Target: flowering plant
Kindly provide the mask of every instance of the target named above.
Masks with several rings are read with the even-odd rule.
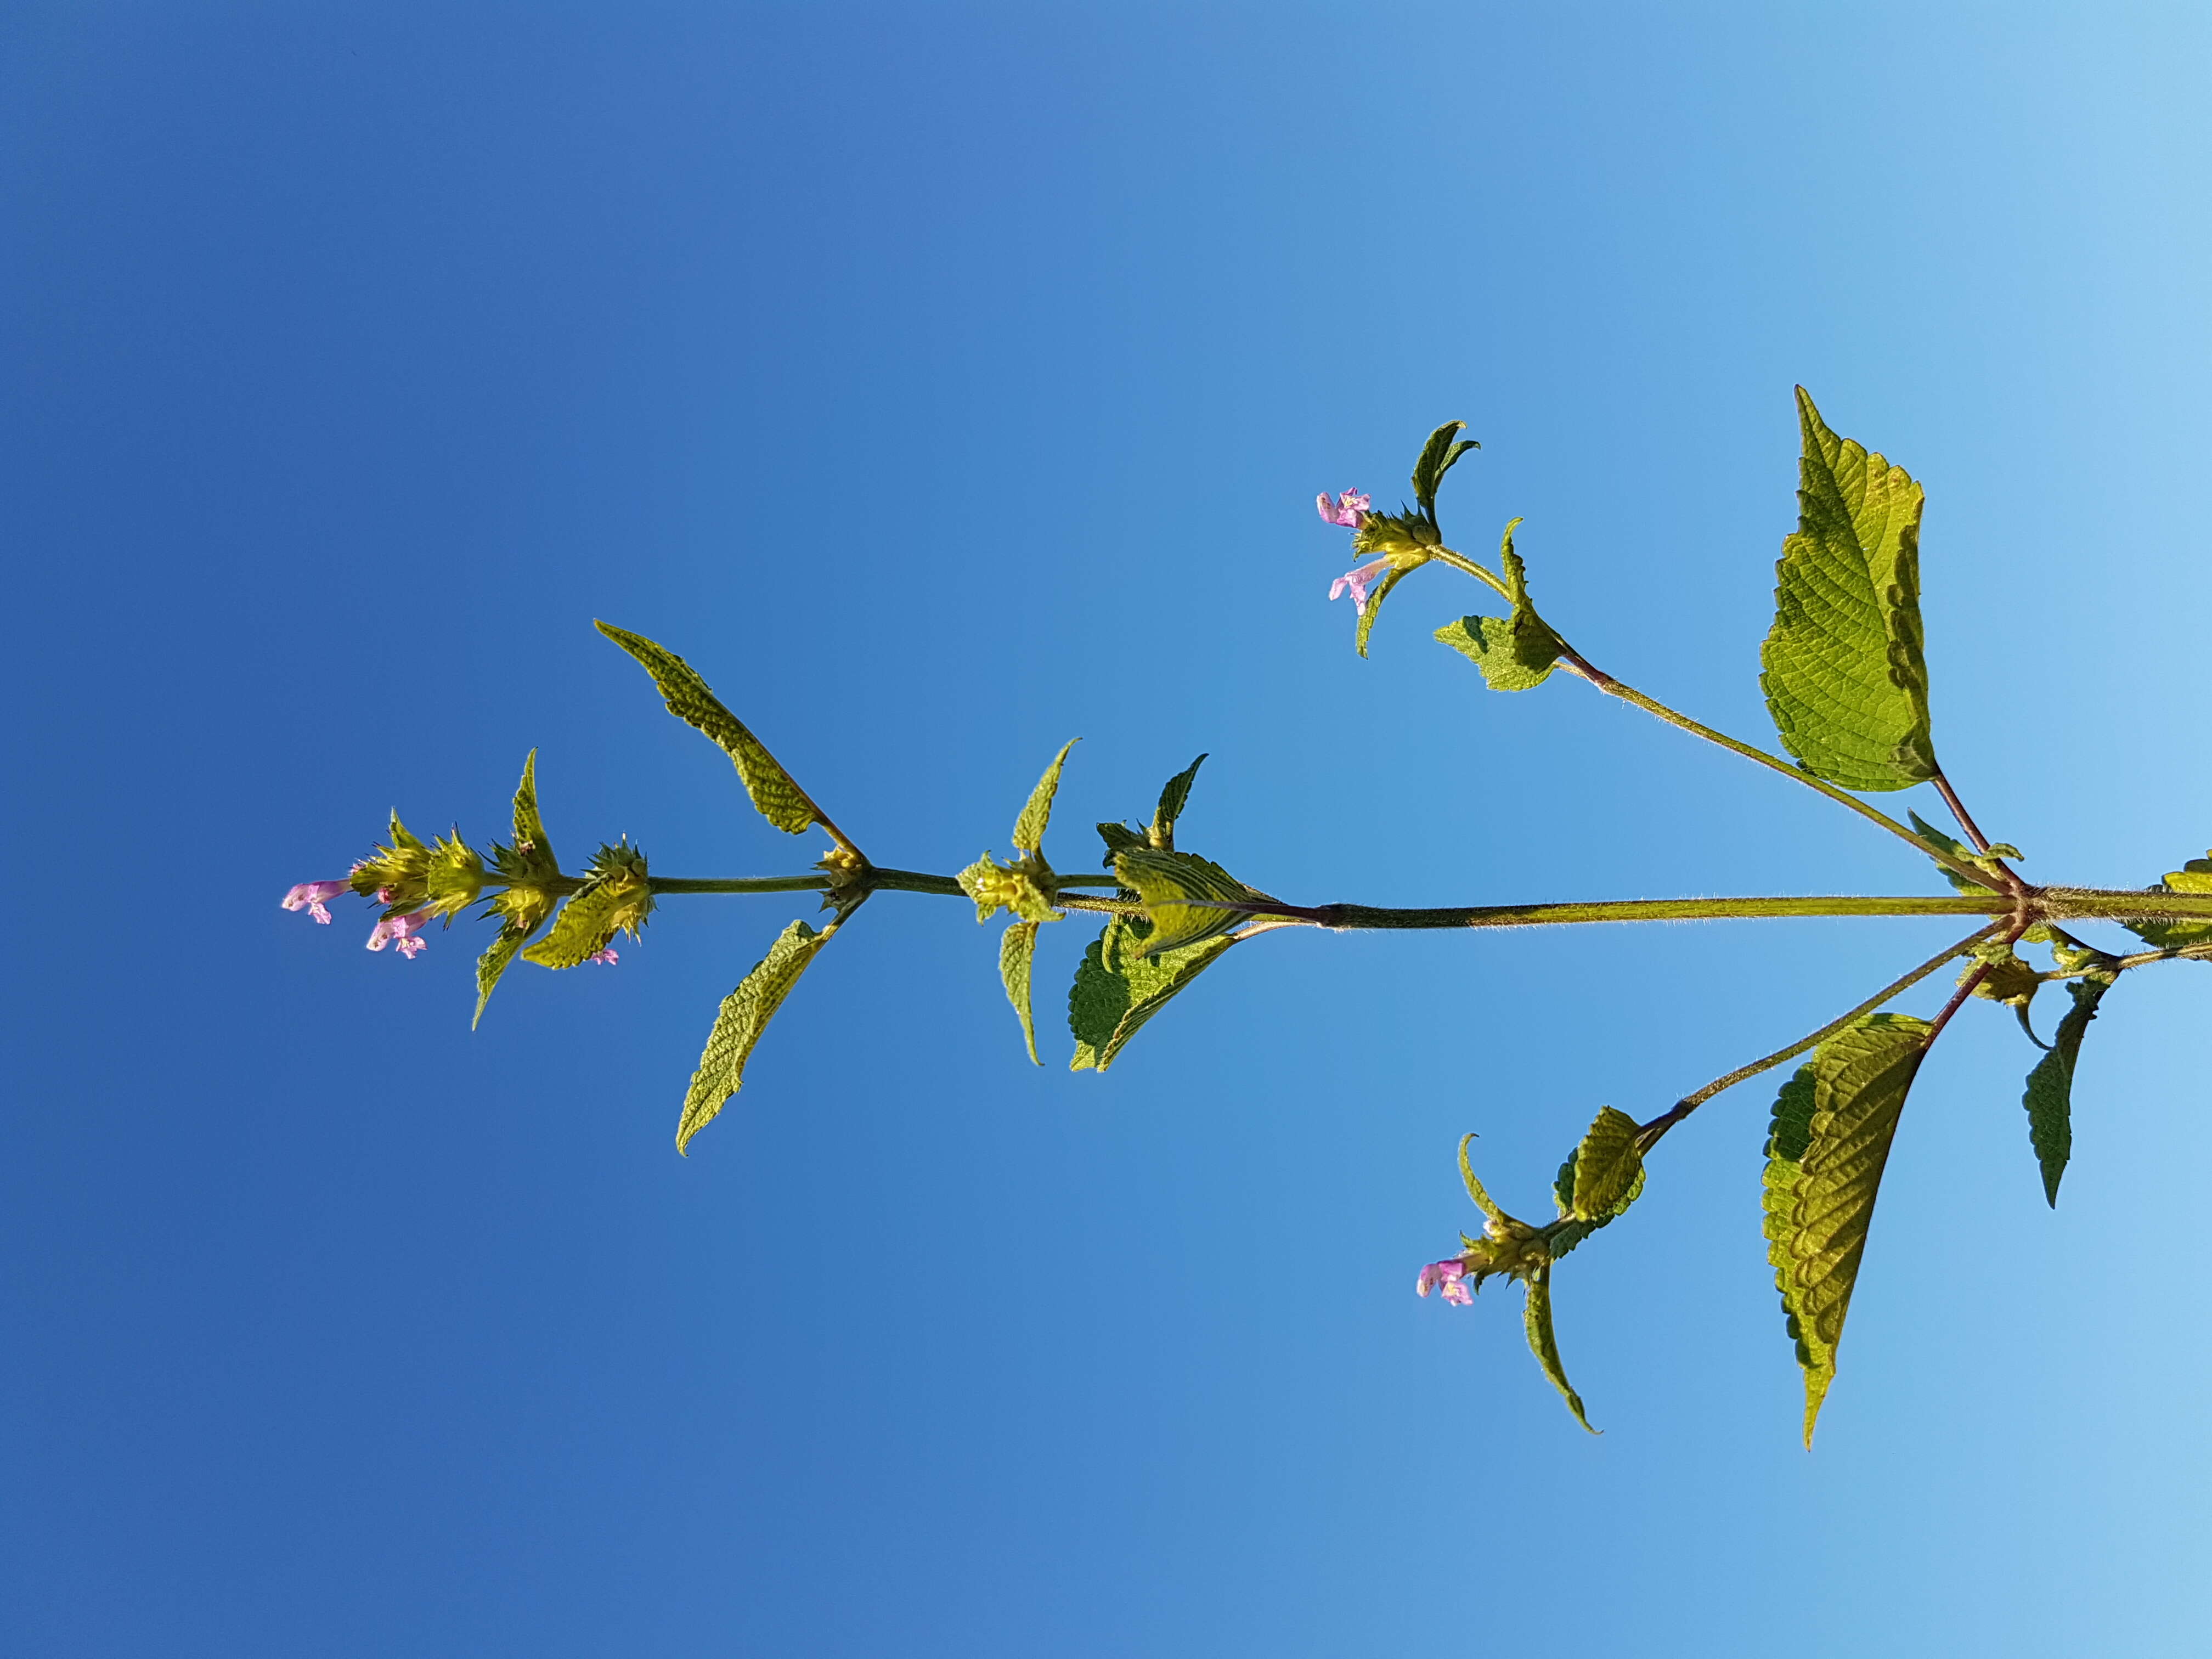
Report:
[[[280,903],[327,925],[331,902],[350,891],[381,907],[367,945],[412,959],[428,947],[424,931],[477,906],[499,928],[476,965],[477,1018],[515,959],[553,969],[617,963],[616,936],[637,938],[663,897],[817,892],[826,923],[794,920],[723,1000],[678,1115],[679,1154],[741,1088],[750,1053],[813,959],[879,891],[914,892],[972,901],[980,923],[1006,913],[999,970],[1030,1060],[1037,1059],[1030,982],[1039,929],[1080,911],[1101,919],[1067,995],[1073,1069],[1105,1072],[1140,1029],[1232,948],[1278,928],[1437,929],[1720,918],[1949,915],[1972,930],[1821,1026],[1685,1094],[1644,1120],[1605,1105],[1559,1168],[1552,1220],[1524,1222],[1490,1199],[1461,1140],[1459,1170],[1486,1224],[1459,1251],[1420,1268],[1416,1290],[1464,1307],[1493,1275],[1521,1284],[1528,1344],[1578,1421],[1589,1426],[1553,1339],[1551,1288],[1556,1264],[1635,1204],[1659,1143],[1718,1093],[1796,1060],[1769,1115],[1762,1198],[1768,1254],[1805,1383],[1808,1443],[1828,1387],[1888,1153],[1918,1066],[1952,1019],[1977,999],[2007,1006],[2038,1050],[2022,1095],[2029,1146],[2053,1206],[2071,1152],[2072,1085],[2086,1033],[2104,998],[2129,971],[2179,958],[2212,959],[2212,853],[2137,890],[2032,883],[2017,872],[2018,848],[1985,837],[1936,759],[1917,591],[1923,488],[1902,468],[1831,430],[1800,388],[1799,525],[1782,543],[1773,623],[1762,647],[1762,685],[1785,757],[1708,727],[1596,667],[1536,610],[1510,521],[1492,566],[1446,545],[1436,505],[1444,476],[1476,446],[1454,421],[1431,434],[1413,465],[1413,504],[1389,514],[1357,489],[1316,497],[1321,519],[1351,532],[1358,562],[1332,582],[1328,597],[1352,596],[1360,655],[1386,600],[1413,572],[1439,564],[1477,581],[1505,612],[1465,614],[1434,631],[1499,692],[1529,691],[1561,673],[1810,789],[1926,855],[1951,891],[1914,895],[1607,900],[1403,908],[1285,902],[1177,844],[1177,830],[1204,756],[1168,781],[1146,823],[1099,823],[1103,873],[1061,872],[1046,859],[1043,842],[1072,743],[1054,757],[1014,822],[1009,861],[988,854],[956,874],[878,866],[832,820],[686,661],[650,640],[602,622],[599,630],[645,667],[672,713],[719,745],[769,823],[793,836],[817,828],[832,844],[808,872],[699,879],[653,874],[641,848],[604,844],[579,873],[563,871],[541,821],[532,750],[514,798],[513,842],[479,851],[454,834],[425,843],[392,816],[388,838],[339,878],[295,884]],[[1910,811],[1901,823],[1864,799],[1924,786],[1956,823],[1958,838]],[[1896,1012],[1888,1005],[1954,962],[1956,988],[1929,1018]],[[2118,922],[2148,948],[2113,956],[2066,930],[2079,920]],[[2047,984],[2063,985],[2068,1005],[2039,1037],[2033,1003]],[[2048,967],[2021,956],[2023,945],[2048,952]]]

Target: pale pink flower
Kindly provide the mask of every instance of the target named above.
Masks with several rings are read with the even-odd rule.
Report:
[[[1432,1289],[1440,1289],[1443,1301],[1460,1305],[1472,1305],[1472,1293],[1463,1280],[1467,1271],[1463,1261],[1456,1257],[1429,1263],[1422,1268],[1417,1279],[1417,1293],[1425,1297]]]
[[[1334,580],[1329,592],[1329,599],[1334,602],[1348,590],[1355,599],[1355,613],[1363,616],[1369,595],[1370,585],[1389,568],[1390,562],[1387,556],[1369,562]]]
[[[1347,489],[1338,497],[1333,498],[1324,491],[1316,496],[1317,511],[1324,522],[1345,527],[1358,528],[1371,504],[1371,497],[1364,493]]]
[[[307,910],[316,923],[328,925],[333,920],[325,902],[349,890],[350,883],[343,879],[300,884],[291,888],[280,903],[288,911]]]
[[[600,965],[616,965],[619,960],[618,951],[609,945],[585,958],[586,963]]]
[[[394,945],[401,955],[410,959],[427,947],[427,942],[417,936],[431,918],[431,911],[425,909],[410,914],[381,919],[375,925],[366,948],[373,951],[383,950],[387,944]]]

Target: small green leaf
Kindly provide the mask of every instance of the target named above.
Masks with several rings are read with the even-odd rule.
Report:
[[[1155,928],[1146,948],[1154,954],[1183,947],[1234,931],[1255,920],[1250,906],[1273,903],[1266,896],[1238,881],[1218,866],[1194,854],[1152,849],[1129,849],[1117,854],[1114,870],[1123,885],[1136,892]]]
[[[2067,983],[2074,1006],[2060,1021],[2051,1049],[2029,1073],[2022,1102],[2028,1115],[2032,1146],[2038,1160],[2048,1204],[2055,1210],[2057,1190],[2071,1151],[2070,1091],[2081,1045],[2089,1023],[2096,1018],[2100,1003],[2116,979],[2112,973],[2098,973]]]
[[[568,969],[580,964],[610,944],[618,931],[636,934],[654,907],[646,859],[641,850],[623,845],[601,848],[582,885],[562,908],[545,937],[522,952],[523,960],[550,969]]]
[[[1034,1064],[1041,1064],[1036,1052],[1032,1012],[1031,985],[1033,959],[1040,924],[1033,921],[1018,921],[1008,927],[1002,939],[1000,969],[1005,991],[1019,1019],[1029,1055]]]
[[[1513,535],[1522,520],[1510,521],[1502,537],[1500,557],[1513,614],[1505,619],[1471,615],[1436,631],[1435,637],[1475,662],[1490,688],[1502,692],[1530,690],[1547,680],[1565,647],[1536,611],[1528,599],[1524,562],[1514,550]]]
[[[529,937],[529,930],[510,925],[502,927],[477,963],[475,970],[478,997],[471,1023],[471,1030],[477,1027],[489,1000],[500,979]]]
[[[1107,848],[1103,866],[1110,871],[1114,866],[1115,855],[1122,850],[1146,848],[1151,844],[1146,836],[1131,829],[1126,823],[1101,822],[1095,826]]]
[[[1773,1109],[1765,1178],[1765,1234],[1806,1387],[1805,1438],[1809,1448],[1820,1408],[1835,1373],[1835,1355],[1861,1262],[1881,1176],[1909,1089],[1928,1045],[1931,1029],[1926,1021],[1903,1015],[1875,1013],[1822,1043],[1780,1091]]]
[[[1966,863],[1978,863],[1978,856],[1972,848],[1926,822],[1915,811],[1908,811],[1908,819],[1921,838]],[[1990,890],[1965,878],[1955,869],[1939,862],[1936,863],[1938,872],[1957,891],[1978,896]]]
[[[1017,820],[1011,838],[1018,850],[1033,853],[1040,850],[1064,764],[1076,738],[1064,744],[1039,781]]]
[[[1201,753],[1188,767],[1167,781],[1161,793],[1149,830],[1149,844],[1157,849],[1174,851],[1174,828],[1184,808],[1199,769],[1208,756]]]
[[[551,873],[557,873],[558,866],[540,815],[534,779],[535,748],[529,754],[513,801],[513,818],[517,853]]]
[[[1462,454],[1480,446],[1476,441],[1453,441],[1465,427],[1465,422],[1453,421],[1437,428],[1428,438],[1413,470],[1412,482],[1420,509],[1432,520],[1435,515],[1435,499],[1443,477]]]
[[[1601,1224],[1620,1216],[1642,1191],[1645,1171],[1638,1142],[1641,1125],[1629,1115],[1608,1106],[1602,1108],[1572,1158],[1573,1175],[1570,1213],[1578,1220]]]
[[[1901,789],[1936,775],[1919,605],[1918,539],[1924,492],[1902,469],[1831,432],[1802,386],[1796,392],[1802,441],[1799,529],[1786,539],[1778,568],[1777,616],[1762,650],[1762,687],[1784,744],[1808,773],[1844,787],[1872,793]]]
[[[1365,605],[1359,611],[1355,627],[1355,649],[1359,657],[1366,658],[1369,637],[1383,601],[1408,571],[1394,568],[1386,575],[1382,582],[1370,592]]]
[[[1458,1148],[1458,1161],[1464,1184],[1470,1198],[1490,1222],[1504,1226],[1513,1220],[1489,1195],[1473,1170],[1469,1150],[1472,1141],[1478,1137],[1471,1132],[1463,1136]]]
[[[1550,1285],[1550,1267],[1548,1263],[1534,1268],[1525,1279],[1524,1327],[1528,1345],[1548,1380],[1554,1385],[1579,1424],[1589,1433],[1599,1433],[1588,1421],[1583,1401],[1566,1377],[1553,1330]]]
[[[1069,993],[1069,1026],[1078,1045],[1069,1069],[1105,1071],[1139,1029],[1237,941],[1222,936],[1152,956],[1147,954],[1153,926],[1140,917],[1115,915],[1086,951]]]
[[[729,1099],[739,1091],[749,1057],[767,1024],[818,951],[836,931],[836,927],[817,933],[804,921],[790,923],[766,955],[723,1001],[686,1094],[676,1139],[678,1153],[685,1156],[689,1140],[718,1115]]]
[[[755,806],[773,826],[795,835],[818,820],[815,805],[756,736],[716,698],[702,678],[681,658],[645,637],[599,621],[594,626],[643,665],[661,691],[670,712],[709,737],[729,755]]]

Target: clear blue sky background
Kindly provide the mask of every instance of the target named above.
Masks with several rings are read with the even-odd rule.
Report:
[[[1471,1223],[1451,1150],[1468,1128],[1502,1197],[1540,1213],[1553,1168],[1601,1103],[1639,1114],[1822,1021],[1942,942],[1948,924],[1759,924],[1474,937],[1275,936],[1237,951],[1101,1077],[1066,1073],[1060,995],[1088,927],[1049,929],[1039,975],[1048,1067],[1028,1066],[994,974],[997,933],[940,899],[880,898],[821,961],[688,1163],[670,1138],[714,1006],[802,903],[671,900],[616,970],[516,971],[471,1035],[471,924],[407,963],[275,907],[289,884],[344,871],[391,808],[486,840],[533,744],[554,844],[573,857],[627,831],[667,874],[781,873],[818,855],[751,815],[726,764],[589,625],[604,616],[683,651],[879,861],[951,871],[994,845],[1051,750],[1079,733],[1050,851],[1088,865],[1092,819],[1144,814],[1165,775],[1210,750],[1182,842],[1287,897],[1437,902],[1740,891],[1941,890],[1913,855],[1811,796],[1564,682],[1505,698],[1427,636],[1476,596],[1443,571],[1403,586],[1358,662],[1314,492],[1363,484],[1393,502],[1422,434],[1460,416],[1486,444],[1447,488],[1446,528],[1478,550],[1515,514],[1544,606],[1596,661],[1730,730],[1765,737],[1755,662],[1794,488],[1791,382],[1927,481],[1926,600],[1940,750],[1969,799],[2039,878],[2139,885],[2207,845],[2204,744],[2211,32],[2203,9],[1407,4],[1133,7],[33,4],[0,21],[9,908],[0,1220],[0,1634],[37,1655],[1446,1655],[1584,1648],[1649,1655],[2195,1655],[2210,1618],[2201,1179],[2212,972],[2182,965],[2131,976],[2090,1036],[2063,1208],[2045,1210],[2017,1102],[2032,1054],[2002,1010],[1962,1016],[1925,1072],[1900,1139],[1817,1452],[1798,1445],[1799,1383],[1758,1236],[1764,1085],[1725,1097],[1668,1146],[1635,1216],[1561,1270],[1559,1334],[1602,1439],[1580,1434],[1522,1350],[1513,1291],[1456,1311],[1412,1295],[1413,1273]]]

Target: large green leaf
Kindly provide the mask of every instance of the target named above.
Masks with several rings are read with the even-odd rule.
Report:
[[[1018,921],[1008,927],[1001,940],[1000,972],[1005,991],[1019,1019],[1028,1054],[1033,1063],[1041,1065],[1036,1050],[1033,1022],[1031,988],[1033,960],[1040,922]]]
[[[1924,492],[1904,471],[1829,430],[1802,386],[1796,392],[1802,437],[1799,530],[1786,538],[1778,568],[1777,615],[1762,651],[1762,687],[1784,744],[1808,772],[1846,788],[1872,792],[1899,790],[1936,775],[1919,607],[1918,539]]]
[[[746,1063],[768,1023],[823,944],[836,933],[835,927],[818,933],[803,921],[794,921],[775,942],[768,954],[724,1000],[688,1089],[676,1138],[678,1152],[685,1156],[689,1140],[717,1115],[741,1087]]]
[[[1041,848],[1064,764],[1075,739],[1072,739],[1060,749],[1039,781],[1017,820],[1011,838],[1018,850],[1034,853]]]
[[[1593,1434],[1599,1433],[1588,1421],[1583,1401],[1567,1379],[1554,1334],[1550,1290],[1550,1266],[1547,1264],[1534,1268],[1525,1279],[1524,1328],[1528,1345],[1546,1375],[1562,1396],[1571,1413],[1584,1429]]]
[[[1237,941],[1230,937],[1217,937],[1155,955],[1147,954],[1154,927],[1141,917],[1115,915],[1086,951],[1069,993],[1069,1026],[1077,1043],[1070,1070],[1107,1069],[1135,1032]]]
[[[1502,692],[1530,690],[1547,680],[1565,647],[1535,611],[1528,596],[1525,565],[1514,549],[1513,534],[1522,520],[1516,518],[1508,524],[1502,538],[1500,556],[1512,612],[1508,619],[1470,615],[1437,630],[1434,637],[1474,661],[1490,688]]]
[[[1253,921],[1255,915],[1248,907],[1272,903],[1268,897],[1239,881],[1216,864],[1194,854],[1146,848],[1124,850],[1115,854],[1115,871],[1121,884],[1137,894],[1155,928],[1146,948],[1154,954],[1175,950],[1231,932]]]
[[[1818,1414],[1835,1370],[1835,1355],[1862,1259],[1880,1182],[1907,1094],[1932,1030],[1926,1021],[1907,1016],[1875,1013],[1822,1043],[1780,1091],[1773,1109],[1764,1185],[1765,1233],[1806,1388],[1805,1439],[1809,1447]]]
[[[2055,1209],[2057,1194],[2071,1150],[2070,1091],[2081,1046],[2089,1023],[2097,1017],[2099,1004],[2114,981],[2114,975],[2094,973],[2067,983],[2074,1005],[2060,1021],[2051,1047],[2028,1075],[2023,1102],[2029,1121],[2031,1138],[2049,1205]]]
[[[645,637],[599,621],[594,626],[643,665],[663,695],[670,712],[709,737],[729,755],[756,808],[776,828],[795,835],[817,820],[814,805],[757,737],[716,698],[702,678],[681,658]]]

